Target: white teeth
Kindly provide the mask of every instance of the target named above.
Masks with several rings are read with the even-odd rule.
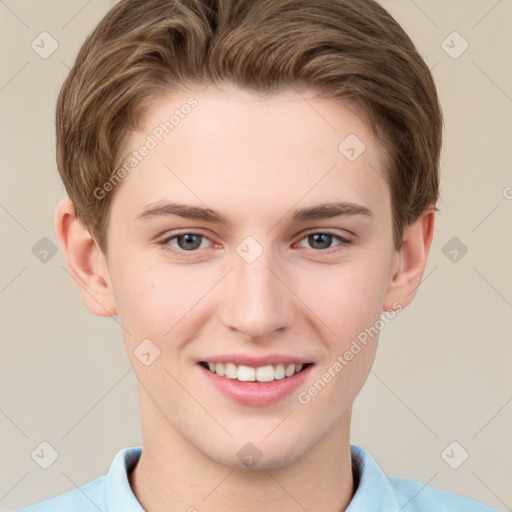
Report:
[[[225,366],[225,376],[231,379],[237,379],[237,367],[235,364],[231,363],[226,363]]]
[[[260,382],[269,382],[274,380],[274,368],[271,364],[267,366],[259,367],[256,370],[256,380]]]
[[[249,366],[239,365],[238,368],[237,373],[237,377],[239,381],[255,381],[256,377],[256,372],[254,368]]]
[[[223,363],[216,363],[215,368],[215,373],[220,376],[224,376],[225,374],[225,368]]]
[[[210,361],[207,365],[209,370],[220,376],[224,376],[231,379],[246,382],[270,382],[276,380],[280,380],[294,375],[302,370],[304,366],[303,364],[286,364],[268,365],[256,368],[244,365],[237,365],[233,363],[212,363]]]
[[[285,376],[288,377],[292,376],[295,372],[295,364],[288,364],[285,368]]]
[[[277,381],[278,380],[285,378],[285,369],[284,364],[279,364],[274,367],[274,377]]]

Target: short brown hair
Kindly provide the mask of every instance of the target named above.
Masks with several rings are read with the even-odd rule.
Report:
[[[372,0],[122,0],[111,9],[85,41],[60,92],[56,114],[57,160],[59,173],[78,216],[105,254],[107,250],[106,236],[111,202],[117,188],[100,200],[92,193],[110,179],[118,166],[129,131],[139,129],[142,117],[151,102],[187,84],[231,83],[247,90],[268,93],[291,87],[306,87],[330,98],[342,98],[363,108],[371,129],[386,150],[385,170],[392,202],[394,248],[401,248],[404,227],[412,223],[425,211],[436,206],[439,194],[439,168],[443,119],[434,82],[430,70],[403,29],[385,9]]]

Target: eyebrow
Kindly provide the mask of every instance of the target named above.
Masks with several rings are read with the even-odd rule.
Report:
[[[174,215],[193,220],[201,220],[216,223],[230,224],[224,216],[212,209],[171,202],[164,203],[150,204],[137,216],[137,220],[143,221],[158,217]],[[374,219],[373,212],[365,206],[350,202],[335,202],[297,209],[292,214],[292,221],[304,221],[328,219],[340,216],[355,216],[360,215]]]

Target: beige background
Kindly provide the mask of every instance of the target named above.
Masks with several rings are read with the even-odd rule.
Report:
[[[512,65],[512,0],[381,0],[411,36],[435,75],[444,109],[446,130],[442,162],[442,199],[430,258],[416,300],[383,330],[374,368],[354,407],[352,442],[367,448],[388,475],[410,478],[477,499],[501,510],[512,511],[512,391],[510,366],[512,362]],[[124,351],[120,330],[116,320],[94,317],[84,309],[60,248],[42,263],[32,249],[45,236],[58,246],[53,226],[54,205],[65,195],[54,162],[54,109],[57,93],[83,40],[114,2],[105,0],[0,0],[0,54],[1,164],[0,219],[2,230],[2,263],[0,271],[1,351],[0,363],[0,429],[1,433],[0,508],[3,512],[53,496],[105,474],[118,449],[141,444],[135,379]],[[56,462],[42,470],[30,455],[45,440],[59,453]],[[45,30],[59,43],[55,52],[43,59],[30,45]],[[459,443],[449,462],[459,462],[463,448],[470,456],[458,469],[451,469],[441,454],[452,441]],[[447,256],[455,246],[445,245],[455,236],[468,252],[454,262]],[[459,36],[450,36],[443,50],[442,41],[456,30],[470,46],[460,57],[451,58],[464,47]]]

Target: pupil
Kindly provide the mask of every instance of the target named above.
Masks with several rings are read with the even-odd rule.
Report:
[[[321,249],[326,247],[318,247],[318,240],[321,245],[322,241],[321,240],[319,241],[319,237],[324,237],[324,242],[326,242],[325,238],[327,238],[327,243],[331,237],[331,235],[325,234],[319,233],[321,234],[316,234],[310,235],[310,239],[311,237],[313,240],[312,246],[315,248],[317,248]]]
[[[180,247],[183,249],[197,248],[200,244],[200,241],[198,245],[197,240],[196,241],[195,245],[194,242],[194,238],[198,239],[197,235],[191,234],[184,234],[177,240],[181,240],[184,239],[185,243],[183,244],[179,243]],[[192,244],[192,247],[189,245]],[[181,245],[185,245],[184,247]]]

